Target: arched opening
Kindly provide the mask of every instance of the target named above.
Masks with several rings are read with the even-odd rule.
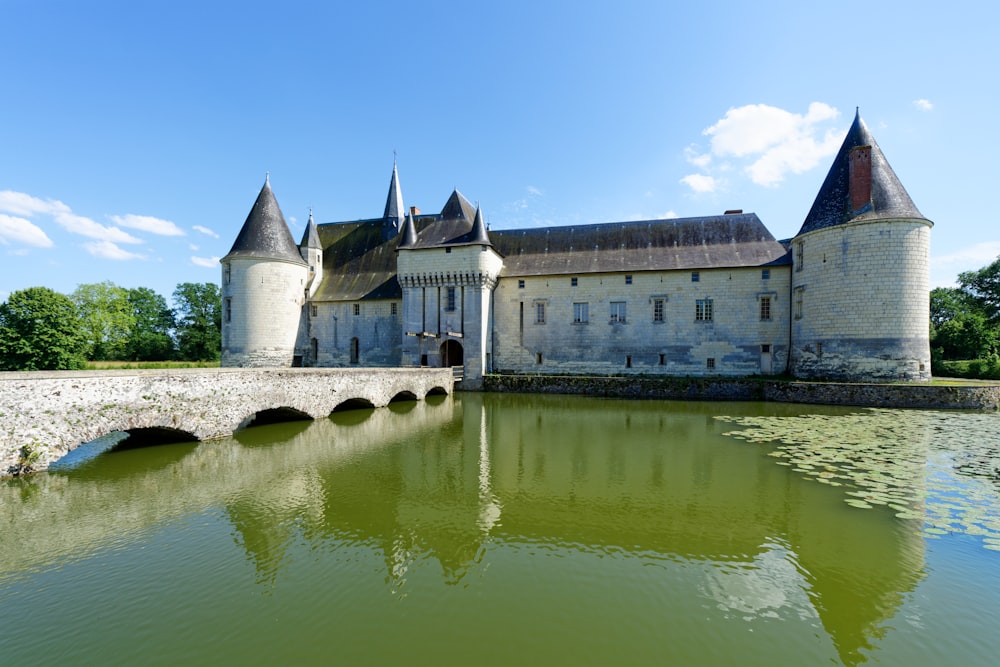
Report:
[[[417,403],[417,396],[411,391],[401,391],[391,398],[387,407],[390,411],[396,414],[404,414],[414,409]]]
[[[440,350],[441,363],[442,367],[461,366],[464,364],[464,357],[462,345],[456,340],[450,339],[442,343]]]
[[[413,392],[404,390],[399,392],[390,399],[389,403],[391,403],[406,401],[417,401],[417,396]]]
[[[446,389],[440,386],[436,386],[427,391],[426,397],[439,396],[446,396],[448,392]]]
[[[176,461],[190,453],[199,443],[197,437],[185,431],[164,427],[152,427],[131,429],[127,431],[114,431],[96,439],[83,443],[49,465],[48,470],[52,472],[69,472],[88,474],[98,472],[102,475],[115,475],[128,474],[116,467],[108,465],[108,461],[102,455],[123,451],[167,445],[179,445],[175,447],[161,447],[161,451],[144,456],[142,468],[148,470],[167,465]]]
[[[313,419],[309,414],[293,408],[287,407],[261,410],[253,415],[240,426],[240,429],[288,422],[303,421],[310,421]]]
[[[359,339],[356,337],[352,337],[350,341],[350,364],[359,364]]]
[[[351,398],[337,405],[332,412],[335,413],[352,410],[371,409],[375,407],[371,401],[361,398]]]

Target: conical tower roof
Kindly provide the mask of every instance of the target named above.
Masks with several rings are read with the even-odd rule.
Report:
[[[898,218],[925,219],[916,207],[889,164],[858,112],[854,121],[814,202],[798,234],[803,234],[821,229],[854,222]],[[870,147],[870,201],[867,205],[855,208],[851,203],[850,180],[850,161],[852,151],[862,147]]]
[[[486,245],[492,246],[482,215],[481,208],[477,206],[472,228],[468,235],[468,243]]]
[[[319,240],[318,230],[314,221],[312,210],[310,209],[308,221],[301,241],[298,247],[322,250],[322,246]]]
[[[262,188],[230,251],[223,260],[233,257],[248,257],[286,261],[305,265],[269,184],[267,177]]]
[[[397,167],[394,161],[392,174],[385,208],[383,218],[388,221],[392,221],[392,226],[396,229],[400,229],[404,220],[406,212],[400,187]]]
[[[407,214],[400,233],[400,240],[398,246],[399,249],[405,249],[414,247],[417,241],[417,235],[413,219],[411,215]]]

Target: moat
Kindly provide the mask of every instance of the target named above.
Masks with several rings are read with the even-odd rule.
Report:
[[[1000,650],[1000,463],[1000,413],[884,410],[787,404],[644,401],[537,395],[460,394],[334,414],[330,419],[249,428],[223,440],[108,452],[78,465],[0,484],[0,654],[8,664],[338,663],[343,664],[760,664],[991,664]]]

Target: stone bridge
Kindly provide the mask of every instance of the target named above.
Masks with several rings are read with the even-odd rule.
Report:
[[[394,401],[423,399],[429,394],[452,394],[455,381],[451,368],[389,368],[339,369],[325,368],[266,369],[216,368],[120,371],[0,372],[0,477],[19,463],[21,448],[28,445],[42,453],[33,469],[42,470],[81,444],[115,432],[126,432],[132,437],[171,442],[226,437],[247,426],[278,421],[325,418],[339,410],[362,407],[382,407]]]

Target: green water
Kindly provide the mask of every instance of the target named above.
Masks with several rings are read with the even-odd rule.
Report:
[[[327,421],[255,427],[227,440],[106,453],[75,469],[0,484],[0,665],[133,664],[689,665],[994,665],[1000,652],[1000,551],[995,551],[1000,507],[1000,415],[872,411],[764,404],[636,402],[565,397],[462,395],[336,415]],[[867,438],[865,456],[843,455],[844,444]]]

